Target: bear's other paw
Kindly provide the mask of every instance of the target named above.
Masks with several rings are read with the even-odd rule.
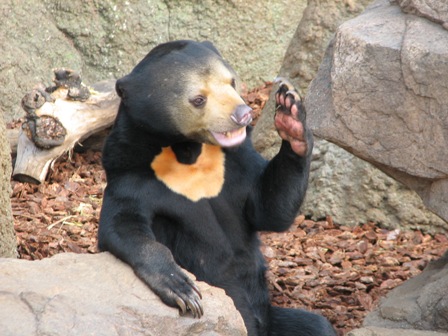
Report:
[[[291,83],[283,77],[277,77],[274,81],[274,83],[279,83],[279,88],[275,94],[276,107],[275,122],[275,126],[280,137],[284,140],[289,142],[293,151],[300,156],[306,156],[312,147],[312,133],[306,126],[306,112],[299,95]]]

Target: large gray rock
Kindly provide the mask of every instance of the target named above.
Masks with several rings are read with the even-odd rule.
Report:
[[[0,259],[0,336],[31,336],[35,335],[66,336],[93,335],[97,336],[132,335],[236,335],[246,335],[244,323],[229,297],[225,295],[224,291],[210,286],[202,282],[197,282],[203,296],[204,316],[200,319],[195,319],[191,316],[180,317],[177,309],[165,306],[155,294],[135,276],[131,268],[107,253],[91,255],[61,254],[51,258],[38,261],[30,261],[11,259]]]
[[[306,102],[311,127],[317,135],[331,141],[379,167],[388,174],[417,191],[426,205],[443,219],[448,220],[448,151],[446,144],[448,139],[448,88],[445,84],[448,67],[448,32],[439,25],[416,16],[403,14],[399,6],[389,4],[389,0],[381,0],[372,5],[363,14],[340,27],[315,80],[310,87]]]
[[[377,327],[399,329],[409,329],[432,330],[448,333],[448,299],[446,295],[448,288],[448,254],[445,254],[441,259],[431,262],[422,273],[392,290],[381,302],[378,308],[364,318],[364,327]],[[403,335],[412,335],[404,333]]]
[[[0,104],[6,114],[7,121],[24,115],[19,104],[24,94],[39,81],[49,84],[51,80],[51,68],[68,67],[80,72],[86,83],[94,83],[104,79],[117,78],[129,72],[150,49],[161,42],[178,39],[212,40],[250,88],[275,77],[286,49],[306,5],[306,0],[269,1],[261,6],[257,0],[239,1],[207,0],[167,1],[160,0],[140,1],[120,1],[106,0],[97,2],[78,0],[69,1],[35,0],[24,1],[2,0],[0,4],[0,13],[7,18],[0,26],[0,39],[2,47],[2,57],[0,69],[0,93],[2,98]]]
[[[427,209],[416,193],[388,176],[376,168],[339,147],[324,140],[316,138],[309,186],[306,199],[301,209],[303,213],[316,220],[330,214],[335,222],[351,225],[371,221],[393,228],[402,227],[435,231],[443,230],[446,223]],[[346,2],[342,1],[322,1],[310,0],[301,21],[286,53],[279,75],[290,78],[294,84],[305,92],[310,82],[315,76],[328,44],[337,28],[343,22],[358,15],[370,1],[362,0]],[[270,99],[264,109],[253,135],[255,146],[265,157],[270,158],[278,151],[280,140],[273,126],[274,100]],[[309,111],[309,119],[313,118],[313,111]]]

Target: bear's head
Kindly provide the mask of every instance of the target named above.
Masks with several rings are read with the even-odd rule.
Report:
[[[222,57],[214,46],[209,42],[197,42],[184,40],[165,43],[156,47],[135,67],[131,73],[117,81],[116,90],[122,100],[120,110],[127,114],[133,122],[147,132],[171,142],[166,145],[184,141],[192,141],[228,147],[236,146],[243,142],[246,136],[246,127],[252,120],[252,109],[245,104],[239,93],[239,81],[235,72]]]

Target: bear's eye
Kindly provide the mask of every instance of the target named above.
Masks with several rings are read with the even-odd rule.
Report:
[[[231,85],[235,90],[236,86],[236,82],[234,78],[233,77],[231,81]]]
[[[199,95],[190,100],[191,104],[196,107],[200,107],[204,106],[207,100],[205,96]]]

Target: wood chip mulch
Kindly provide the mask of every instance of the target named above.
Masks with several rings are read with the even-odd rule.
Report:
[[[303,308],[320,312],[331,320],[341,335],[361,325],[365,315],[374,308],[386,293],[406,280],[420,273],[430,260],[437,259],[448,249],[448,237],[443,234],[430,235],[417,231],[388,230],[369,222],[355,227],[333,223],[331,217],[315,222],[300,215],[287,233],[261,233],[262,249],[269,265],[267,276],[274,304],[281,306]],[[96,241],[98,222],[106,176],[100,163],[102,153],[88,150],[84,153],[74,153],[62,157],[54,164],[46,183],[36,186],[12,181],[12,206],[20,258],[31,260],[42,259],[62,252],[97,253]],[[269,85],[247,93],[248,101],[260,112],[269,95]]]
[[[438,259],[448,248],[448,240],[445,234],[430,235],[417,231],[386,230],[370,222],[353,228],[333,223],[330,216],[324,221],[313,222],[300,215],[288,233],[262,233],[264,255],[269,263],[268,276],[274,303],[280,306],[293,307],[302,307],[319,311],[328,318],[342,334],[360,326],[365,315],[374,308],[389,291],[406,280],[420,273],[430,260]]]

